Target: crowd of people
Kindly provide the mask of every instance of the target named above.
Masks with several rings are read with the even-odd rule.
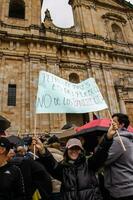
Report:
[[[96,147],[91,153],[86,155],[86,150],[82,141],[78,138],[70,138],[66,143],[65,148],[62,148],[60,141],[56,136],[53,136],[46,141],[44,141],[36,137],[27,137],[24,146],[11,144],[8,138],[1,136],[0,139],[0,200],[133,200],[133,133],[129,132],[127,129],[130,123],[127,115],[121,113],[117,113],[112,116],[112,122],[108,131]],[[123,149],[120,140],[120,136],[122,140],[126,150]]]

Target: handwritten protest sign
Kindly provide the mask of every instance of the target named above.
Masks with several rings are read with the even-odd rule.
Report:
[[[78,84],[72,83],[45,71],[40,71],[39,78],[37,97],[36,106],[36,113],[84,113],[102,110],[107,108],[107,106],[94,79],[90,78]]]

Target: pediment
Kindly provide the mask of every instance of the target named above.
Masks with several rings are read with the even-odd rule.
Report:
[[[124,23],[125,25],[127,21],[126,20],[124,17],[115,13],[107,13],[101,17],[105,18],[103,19],[107,18],[114,21],[114,20]]]
[[[118,8],[124,8],[129,7],[124,3],[123,3],[119,0],[98,0],[99,3],[102,3],[107,4],[111,6],[114,6]]]

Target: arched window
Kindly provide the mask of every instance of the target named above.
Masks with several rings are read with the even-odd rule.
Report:
[[[113,40],[114,39],[116,41],[120,42],[124,41],[124,39],[122,31],[120,27],[116,24],[112,24]]]
[[[25,4],[24,0],[10,0],[9,7],[9,17],[21,19],[25,19]]]
[[[73,83],[79,83],[80,81],[79,76],[75,73],[71,73],[69,76],[69,81]]]

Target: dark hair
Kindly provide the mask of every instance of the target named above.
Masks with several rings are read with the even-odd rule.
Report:
[[[54,135],[50,137],[47,142],[48,146],[50,144],[56,143],[60,143],[60,141],[58,137]]]
[[[118,121],[120,124],[124,124],[124,127],[127,128],[128,127],[130,123],[129,119],[127,115],[122,113],[117,113],[113,114],[112,118],[115,117],[119,118],[118,119]]]
[[[62,129],[62,130],[66,130],[72,128],[73,126],[74,125],[70,122],[69,122],[63,126]]]
[[[24,143],[26,146],[30,146],[32,143],[32,137],[28,136],[24,138],[23,139]]]
[[[11,144],[9,140],[5,137],[0,137],[0,146],[5,148],[7,152],[8,153],[11,148]]]

